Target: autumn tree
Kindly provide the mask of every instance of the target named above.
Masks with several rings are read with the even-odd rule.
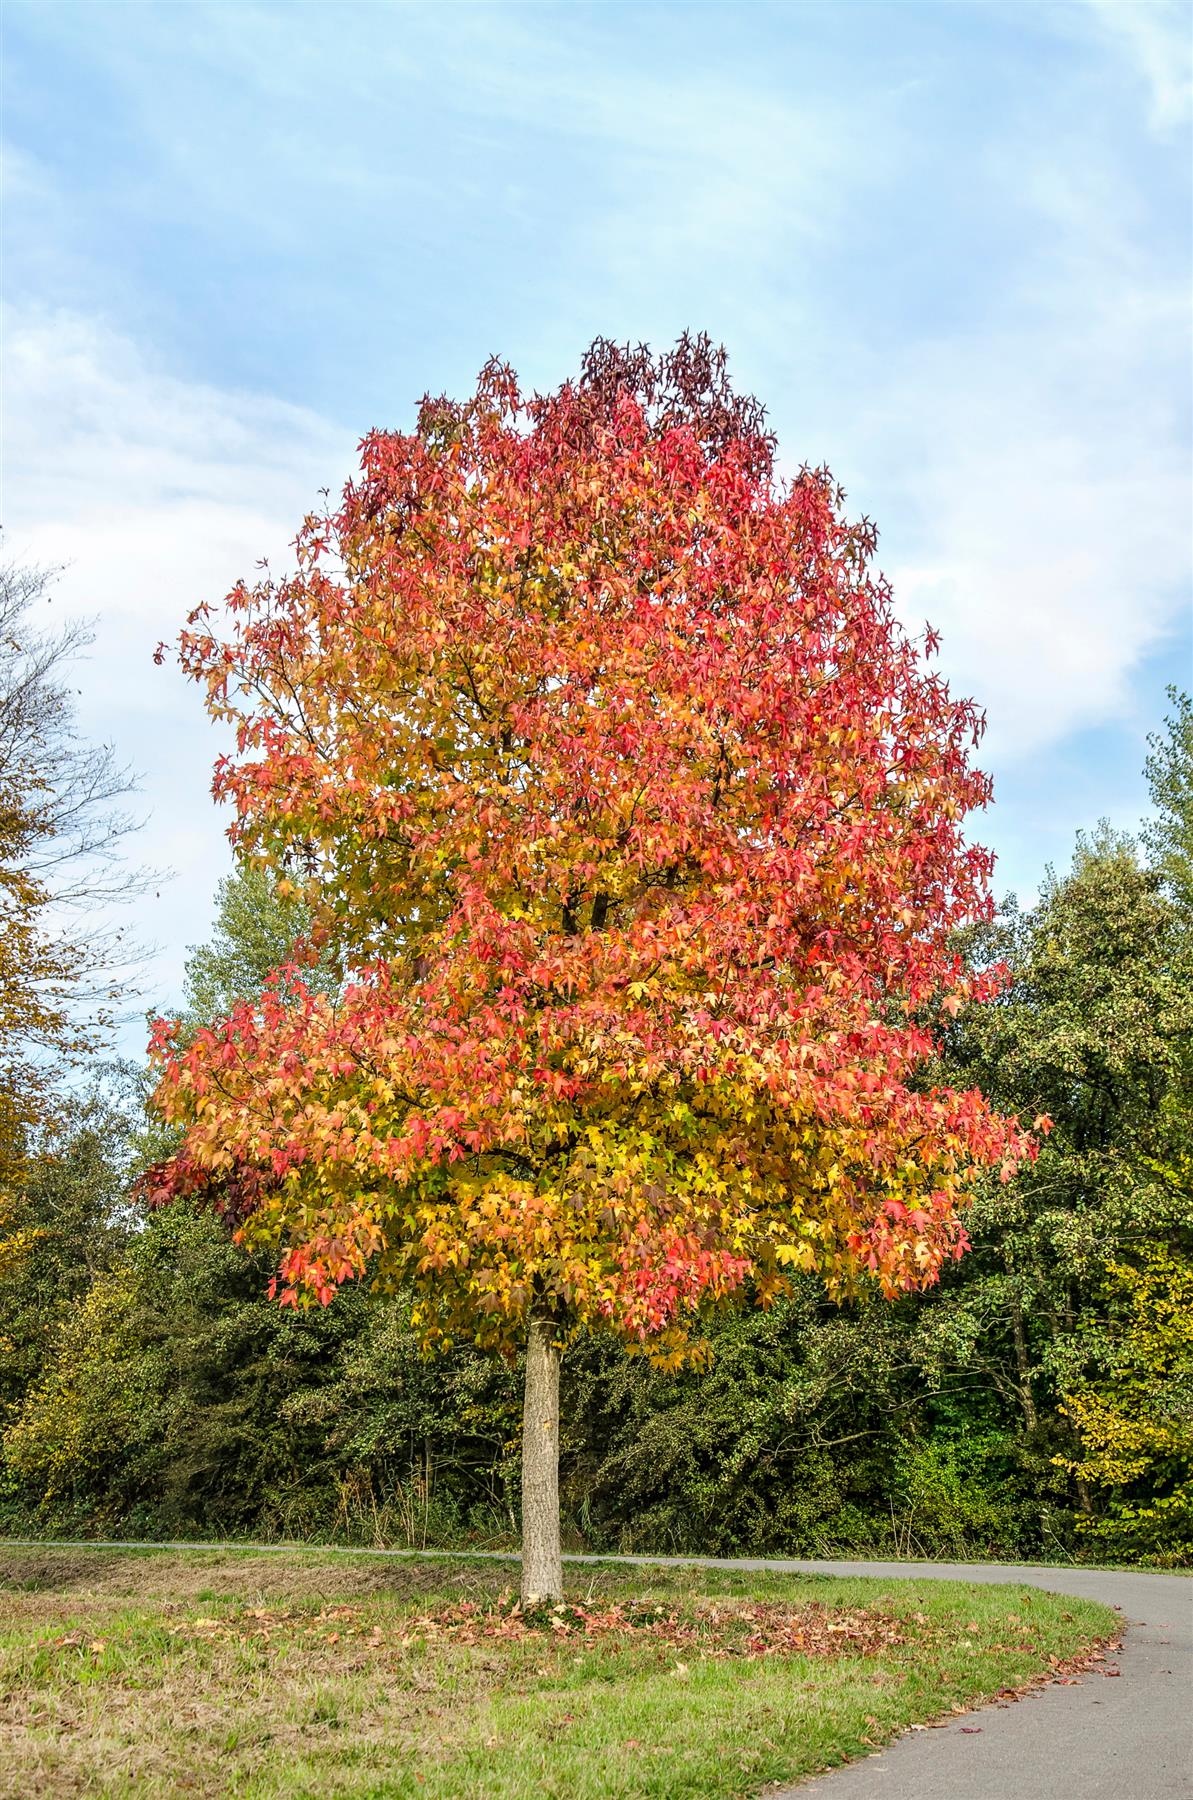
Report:
[[[868,523],[850,523],[827,470],[780,478],[761,409],[729,386],[722,351],[687,337],[667,356],[595,342],[576,377],[551,394],[524,396],[509,368],[493,361],[464,405],[427,399],[410,434],[371,432],[356,480],[300,529],[293,572],[235,588],[223,613],[200,607],[180,639],[181,662],[236,740],[214,773],[236,848],[292,885],[346,976],[334,994],[303,989],[299,971],[192,1039],[162,1021],[153,1036],[161,1108],[186,1137],[154,1181],[158,1197],[206,1191],[237,1215],[244,1244],[277,1246],[279,1299],[327,1301],[351,1277],[413,1287],[424,1340],[526,1352],[522,1588],[527,1599],[561,1593],[557,1487],[559,1353],[578,1326],[602,1328],[668,1367],[699,1353],[698,1315],[706,1306],[783,1294],[791,1271],[815,1270],[838,1297],[871,1280],[890,1296],[931,1283],[967,1243],[960,1210],[977,1169],[1013,1170],[1028,1141],[977,1094],[917,1082],[938,1018],[974,996],[947,944],[956,925],[986,911],[990,856],[962,835],[990,784],[968,761],[982,724],[971,702],[955,700],[896,622]]]

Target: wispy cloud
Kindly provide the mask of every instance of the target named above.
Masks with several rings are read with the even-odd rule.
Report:
[[[1145,659],[1189,640],[1191,495],[1183,406],[1192,373],[1187,337],[1188,297],[1184,282],[1149,275],[1110,253],[1084,270],[1089,299],[1065,282],[1037,296],[1032,312],[1005,327],[920,344],[857,400],[844,457],[860,470],[862,496],[885,528],[884,556],[905,617],[932,620],[944,634],[946,667],[958,686],[982,700],[991,723],[986,752],[1000,767],[1038,757],[1082,728],[1133,719],[1133,680]]]
[[[1148,94],[1148,116],[1153,129],[1167,134],[1187,123],[1193,115],[1193,12],[1185,0],[1085,0],[1109,43],[1130,61]]]
[[[352,462],[352,441],[315,415],[270,399],[181,380],[154,365],[126,336],[94,320],[36,308],[6,308],[3,316],[5,448],[2,497],[7,557],[64,569],[50,602],[51,612],[95,619],[95,649],[79,673],[81,723],[140,770],[149,823],[136,852],[146,863],[175,871],[147,912],[143,933],[166,947],[153,972],[159,998],[178,994],[184,945],[206,934],[212,888],[226,865],[222,828],[208,793],[212,759],[224,746],[204,724],[200,698],[171,667],[154,667],[156,643],[174,637],[187,611],[201,600],[217,600],[264,555],[284,561],[290,539],[321,486],[343,479]]]

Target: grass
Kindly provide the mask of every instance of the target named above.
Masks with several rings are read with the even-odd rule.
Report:
[[[392,1562],[311,1552],[0,1549],[0,1796],[236,1796],[236,1800],[529,1800],[530,1795],[572,1800],[729,1800],[808,1775],[873,1749],[909,1725],[927,1723],[1023,1685],[1114,1632],[1116,1615],[1100,1605],[1020,1587],[762,1575],[710,1569],[594,1565],[568,1573],[583,1612],[528,1622],[495,1604],[512,1571],[500,1562]]]

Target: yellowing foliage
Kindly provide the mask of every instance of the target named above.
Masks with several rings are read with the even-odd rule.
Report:
[[[1087,1524],[1086,1530],[1143,1548],[1186,1552],[1193,1547],[1193,1258],[1159,1247],[1143,1251],[1136,1266],[1118,1262],[1108,1269],[1111,1296],[1124,1310],[1123,1326],[1110,1377],[1066,1396],[1063,1410],[1082,1439],[1082,1456],[1061,1464],[1090,1484],[1114,1492],[1108,1518]],[[1131,1497],[1137,1485],[1149,1495],[1145,1503]]]

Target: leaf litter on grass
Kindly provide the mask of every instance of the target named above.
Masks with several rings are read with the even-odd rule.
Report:
[[[1100,1672],[1105,1677],[1117,1677],[1122,1672],[1116,1667],[1101,1667],[1121,1648],[1122,1634],[1118,1633],[1092,1640],[1082,1652],[1063,1658],[1050,1654],[1045,1665],[1018,1683],[1003,1685],[991,1696],[978,1696],[972,1705],[954,1702],[947,1712],[925,1722],[911,1722],[903,1730],[914,1732],[945,1728],[953,1724],[958,1716],[966,1716],[976,1708],[990,1705],[1003,1708],[1040,1692],[1053,1685],[1080,1685],[1084,1676]],[[989,1647],[993,1653],[1004,1654],[1010,1650],[1019,1653],[1031,1650],[1030,1644],[996,1644]],[[962,1727],[963,1732],[981,1731],[981,1727]]]
[[[352,1606],[325,1607],[315,1614],[294,1609],[248,1608],[217,1618],[204,1616],[167,1625],[170,1636],[202,1641],[236,1640],[266,1645],[279,1638],[337,1645],[351,1640],[366,1648],[407,1650],[416,1645],[438,1643],[472,1647],[490,1643],[624,1642],[656,1645],[707,1657],[751,1660],[771,1656],[873,1655],[907,1643],[900,1620],[875,1609],[835,1610],[814,1602],[789,1607],[771,1602],[712,1601],[684,1607],[646,1601],[591,1605],[571,1602],[526,1610],[509,1590],[488,1606],[465,1600],[382,1625]]]

